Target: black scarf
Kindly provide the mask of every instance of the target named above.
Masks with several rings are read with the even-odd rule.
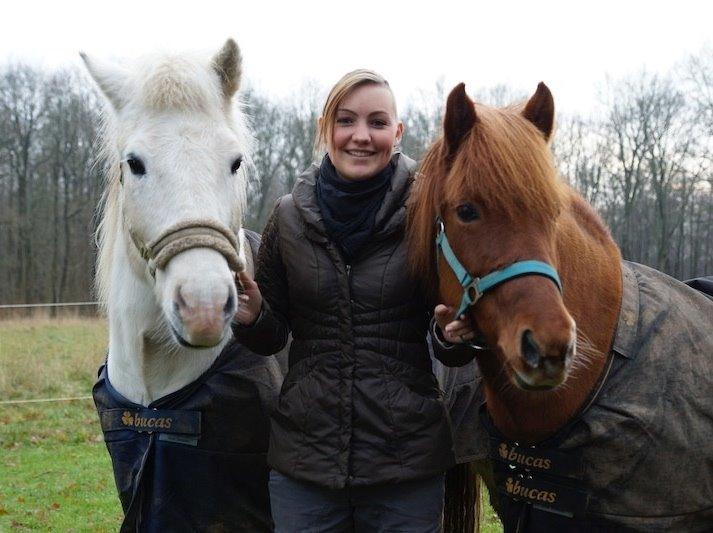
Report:
[[[351,262],[373,232],[376,215],[391,184],[391,180],[396,167],[396,157],[392,159],[386,167],[373,177],[363,180],[348,180],[339,176],[329,157],[326,154],[320,166],[315,185],[316,196],[328,236],[339,248],[346,262]]]

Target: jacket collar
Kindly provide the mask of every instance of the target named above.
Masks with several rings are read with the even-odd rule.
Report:
[[[374,236],[377,237],[388,234],[402,227],[405,223],[406,213],[405,206],[416,163],[405,155],[397,153],[393,157],[398,158],[396,169],[389,189],[386,193],[382,205],[376,213]],[[297,178],[292,194],[295,205],[308,230],[308,236],[314,240],[321,242],[328,240],[322,216],[317,201],[315,190],[315,183],[319,170],[318,165],[313,164]]]

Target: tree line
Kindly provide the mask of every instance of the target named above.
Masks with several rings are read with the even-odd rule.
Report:
[[[713,138],[713,50],[706,49],[682,62],[666,74],[639,73],[604,83],[599,113],[559,115],[553,150],[563,177],[596,207],[611,229],[625,259],[645,263],[680,279],[713,273],[713,172],[711,149]],[[83,73],[69,68],[48,72],[16,62],[0,68],[0,304],[75,301],[93,299],[95,209],[102,193],[101,164],[94,163],[101,100]],[[260,232],[277,198],[291,190],[297,175],[313,161],[313,139],[324,88],[306,82],[288,98],[269,98],[249,87],[243,95],[256,140],[254,153],[255,177],[249,181],[245,225]],[[447,90],[439,82],[399,111],[405,126],[402,150],[417,160],[439,132]],[[476,101],[503,106],[529,96],[504,85],[474,94]]]

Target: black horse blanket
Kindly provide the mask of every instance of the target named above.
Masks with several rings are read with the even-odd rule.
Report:
[[[713,531],[713,300],[658,271],[634,263],[623,262],[623,301],[607,374],[584,411],[551,438],[531,448],[504,439],[491,424],[484,406],[480,378],[459,380],[458,373],[440,371],[445,390],[451,392],[451,413],[455,427],[457,451],[461,462],[488,459],[491,498],[507,531],[539,532],[662,531]]]
[[[193,383],[144,407],[130,402],[112,387],[104,365],[100,368],[98,381],[92,390],[106,444],[112,461],[116,485],[125,515],[121,528],[121,532],[249,532],[272,531],[268,491],[268,469],[266,459],[269,435],[269,413],[277,398],[286,360],[286,351],[269,358],[255,354],[233,340],[222,352],[208,371]],[[246,229],[245,234],[254,258],[257,253],[260,236]]]
[[[269,471],[266,462],[269,431],[269,409],[277,392],[279,373],[267,365],[268,360],[233,342],[222,353],[207,372],[193,383],[144,407],[128,401],[113,388],[103,365],[93,393],[106,444],[111,457],[116,484],[125,515],[121,530],[146,532],[219,531],[259,532],[272,530],[267,484]]]

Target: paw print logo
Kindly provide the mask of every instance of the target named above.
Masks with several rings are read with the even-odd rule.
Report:
[[[501,458],[506,459],[508,458],[508,453],[509,451],[507,446],[504,442],[499,445],[499,453],[501,457]]]
[[[126,410],[123,414],[121,419],[123,424],[127,426],[132,426],[133,424],[133,420],[134,420],[131,412],[127,411]]]

